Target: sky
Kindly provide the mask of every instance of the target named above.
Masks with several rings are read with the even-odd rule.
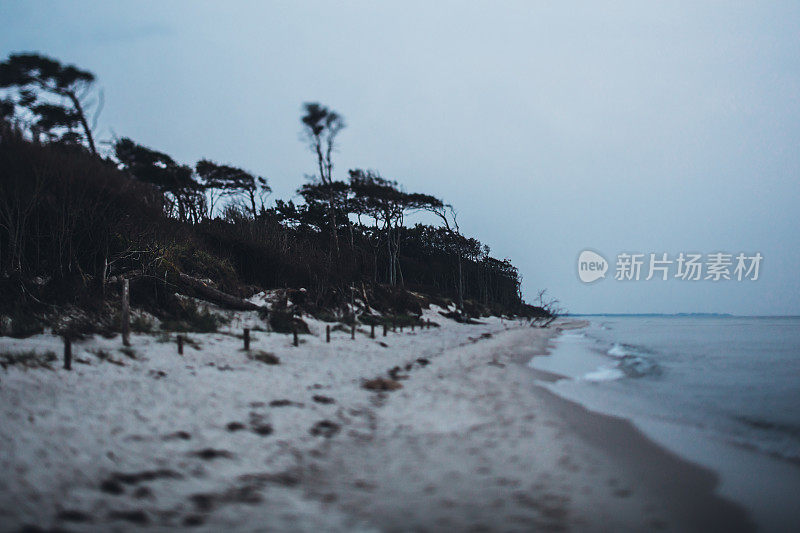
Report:
[[[0,55],[34,50],[94,72],[106,98],[95,135],[103,142],[124,135],[191,165],[203,157],[243,167],[268,178],[276,198],[288,199],[314,169],[314,159],[301,138],[301,104],[316,100],[344,115],[348,127],[340,134],[333,177],[345,179],[349,168],[373,168],[411,191],[433,194],[456,206],[461,230],[489,245],[494,256],[508,259],[519,268],[528,300],[544,287],[571,313],[709,312],[743,314],[800,314],[800,37],[800,2],[414,2],[180,2],[53,2],[0,0]],[[676,256],[681,252],[763,255],[758,280],[679,280],[673,263],[669,281],[646,280],[647,261],[640,280],[614,280],[620,252]],[[609,261],[605,278],[587,284],[578,279],[578,255],[589,248]]]

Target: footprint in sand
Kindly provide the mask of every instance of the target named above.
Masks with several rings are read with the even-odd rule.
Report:
[[[313,401],[317,403],[324,404],[333,404],[336,402],[333,398],[321,395],[314,395],[313,397]]]
[[[310,434],[313,436],[321,436],[326,438],[330,438],[337,434],[340,430],[340,425],[327,420],[323,420],[316,423],[310,430]]]
[[[234,455],[230,452],[225,450],[209,448],[205,448],[194,452],[190,452],[189,455],[194,456],[207,461],[218,459],[220,458],[231,459]]]

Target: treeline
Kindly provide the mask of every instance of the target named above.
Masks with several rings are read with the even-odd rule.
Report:
[[[245,296],[253,285],[261,288],[304,287],[314,305],[333,306],[345,304],[355,291],[380,284],[450,297],[465,308],[479,304],[496,312],[522,312],[519,273],[508,261],[492,258],[488,247],[460,232],[454,208],[432,195],[406,192],[398,183],[370,170],[351,169],[345,179],[335,179],[333,157],[337,135],[346,125],[340,115],[318,103],[305,104],[300,121],[318,172],[297,190],[302,201],[268,200],[271,192],[267,179],[237,167],[204,159],[190,166],[125,137],[113,141],[113,152],[104,156],[96,150],[90,115],[102,104],[91,73],[33,54],[16,54],[0,64],[0,87],[6,91],[0,107],[0,297],[9,302],[72,297],[63,287],[82,287],[82,294],[103,295],[109,278],[135,274],[158,281],[180,273],[208,279],[227,293]],[[428,212],[439,225],[407,224],[409,214]]]

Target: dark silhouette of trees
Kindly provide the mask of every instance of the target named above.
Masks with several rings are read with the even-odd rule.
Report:
[[[316,154],[320,174],[319,177],[322,183],[331,183],[333,165],[332,160],[332,153],[335,146],[335,140],[340,131],[345,127],[345,122],[339,114],[317,103],[304,103],[305,115],[301,118],[311,150]]]
[[[174,159],[168,155],[140,145],[128,138],[121,138],[115,144],[115,154],[120,164],[121,168],[140,181],[152,184],[160,190],[167,194],[169,201],[167,205],[168,211],[176,211],[179,220],[186,221],[198,222],[203,218],[205,199],[202,185],[194,179],[192,167],[176,163]]]
[[[218,164],[204,158],[196,164],[196,172],[203,181],[203,186],[208,190],[215,190],[220,191],[221,195],[231,198],[244,197],[248,201],[251,214],[255,218],[258,213],[257,198],[261,199],[261,208],[264,208],[264,197],[272,191],[265,178],[257,176],[236,167]]]
[[[150,185],[132,180],[108,163],[82,151],[59,145],[40,145],[24,140],[21,135],[7,130],[0,137],[0,279],[12,272],[16,278],[29,279],[36,275],[46,279],[76,278],[84,282],[94,279],[99,285],[113,259],[130,247],[152,243],[155,228],[164,223],[163,196]]]
[[[352,169],[346,181],[333,179],[332,155],[344,123],[340,115],[317,103],[305,103],[302,124],[320,174],[297,189],[301,202],[277,200],[268,208],[264,197],[271,192],[267,180],[240,168],[203,159],[192,168],[161,152],[124,137],[114,141],[114,160],[98,158],[85,112],[86,97],[94,84],[94,75],[34,54],[17,54],[0,64],[0,87],[12,90],[0,103],[0,312],[10,304],[9,294],[26,300],[34,289],[40,298],[50,281],[33,283],[33,279],[68,280],[70,289],[61,294],[81,295],[91,286],[104,296],[107,279],[133,275],[150,279],[148,294],[172,295],[177,290],[231,295],[221,300],[240,301],[250,288],[306,288],[303,298],[314,307],[353,304],[356,291],[367,306],[383,310],[394,297],[401,301],[407,289],[458,301],[459,314],[522,312],[544,317],[557,306],[539,296],[540,307],[525,306],[521,299],[519,273],[509,261],[491,258],[488,247],[461,233],[454,208],[433,195],[406,191],[399,183],[370,170]],[[442,225],[407,224],[408,215],[422,210],[433,214]],[[350,240],[345,253],[341,253],[339,235],[346,231]],[[23,130],[46,132],[49,144]],[[225,199],[224,209],[215,215],[214,209],[218,200]],[[73,146],[86,143],[91,153]],[[213,288],[198,279],[211,280]]]
[[[316,156],[319,173],[319,183],[324,186],[329,186],[333,183],[332,173],[333,169],[332,154],[335,147],[335,140],[339,133],[345,126],[343,118],[337,113],[317,103],[304,103],[305,114],[301,118],[305,134],[311,150]],[[339,256],[339,243],[336,212],[338,208],[333,189],[328,188],[328,213],[331,220],[330,226],[336,255]]]
[[[434,209],[443,205],[442,201],[432,196],[419,193],[405,193],[396,182],[382,178],[376,171],[350,170],[350,187],[354,196],[353,205],[357,206],[359,219],[364,215],[374,220],[374,229],[382,233],[387,247],[389,285],[398,284],[398,274],[402,285],[403,276],[398,259],[402,237],[399,228],[403,226],[404,216],[410,212],[425,209]]]
[[[40,132],[45,133],[50,139],[73,144],[85,140],[92,154],[97,154],[94,139],[87,115],[87,110],[95,106],[98,113],[101,106],[101,98],[95,99],[91,97],[95,80],[94,74],[71,65],[64,65],[53,59],[33,53],[11,54],[8,59],[0,64],[0,88],[15,90],[12,98],[5,101],[4,107],[11,103],[23,113],[27,113],[31,128],[35,137]]]

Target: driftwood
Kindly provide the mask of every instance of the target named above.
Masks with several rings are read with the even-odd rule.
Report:
[[[169,285],[173,291],[189,296],[197,297],[225,308],[233,310],[252,311],[262,310],[262,307],[245,300],[221,291],[209,286],[203,281],[183,273],[178,273],[177,277],[170,277],[169,283],[165,279],[155,278]],[[140,278],[155,277],[147,274],[140,270],[131,270],[124,273],[107,278],[108,283],[121,282],[125,280],[135,280]]]
[[[252,303],[208,286],[202,281],[182,273],[180,273],[177,280],[179,292],[186,294],[185,289],[190,289],[194,294],[191,293],[187,295],[196,295],[201,298],[210,302],[229,309],[246,311],[255,310],[260,310],[261,306]]]

